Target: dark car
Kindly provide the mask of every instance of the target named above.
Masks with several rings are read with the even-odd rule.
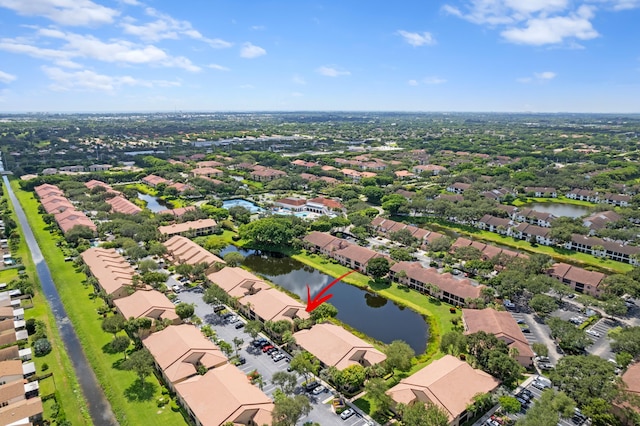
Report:
[[[262,347],[262,346],[267,344],[267,340],[263,338],[259,338],[261,339],[254,340],[252,343],[253,346],[256,347]]]
[[[314,381],[306,383],[304,387],[306,391],[310,392],[311,391],[317,387],[320,386],[320,383],[316,381]]]
[[[236,322],[235,328],[238,329],[239,329],[245,326],[245,323],[243,322],[238,322],[237,324]]]
[[[238,364],[240,365],[244,365],[246,363],[246,359],[243,357],[239,357],[238,360]]]

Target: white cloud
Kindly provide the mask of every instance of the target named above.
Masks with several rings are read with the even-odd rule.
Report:
[[[613,10],[618,11],[625,10],[629,10],[637,8],[640,8],[640,0],[591,0],[592,2],[596,2],[601,3],[612,8]]]
[[[565,45],[571,47],[578,45],[574,40],[588,40],[598,37],[599,33],[593,28],[592,21],[595,16],[595,6],[586,5],[584,1],[580,3],[568,0],[466,0],[463,8],[446,4],[441,9],[446,13],[474,23],[500,29],[500,35],[507,41],[512,43],[538,46],[547,45]],[[628,6],[629,2],[640,4],[640,0],[586,0],[586,2],[611,2]]]
[[[242,84],[244,85],[240,85],[239,88],[244,89],[254,89],[255,87],[253,85],[249,84]]]
[[[297,74],[294,74],[292,78],[292,82],[299,85],[304,85],[306,84],[306,80],[301,76]]]
[[[14,75],[4,72],[0,70],[0,82],[3,83],[7,84],[15,80],[16,80],[17,77]]]
[[[234,44],[218,38],[212,39],[204,37],[201,33],[193,28],[190,22],[186,21],[177,20],[170,16],[150,7],[145,9],[146,14],[156,19],[155,21],[137,25],[135,24],[136,20],[130,17],[125,18],[123,23],[120,24],[126,34],[134,35],[145,41],[155,42],[165,39],[178,39],[185,37],[205,42],[214,48],[229,48]]]
[[[124,40],[112,40],[104,42],[90,35],[82,35],[74,33],[67,33],[54,29],[47,28],[38,30],[39,36],[62,40],[64,43],[59,49],[41,48],[20,39],[0,39],[0,50],[25,54],[37,58],[51,60],[62,66],[78,67],[76,63],[70,60],[80,58],[87,58],[109,63],[130,64],[138,65],[145,64],[160,66],[181,68],[193,72],[200,71],[200,67],[196,66],[188,59],[184,57],[172,57],[163,50],[153,45],[140,45]]]
[[[112,92],[124,86],[138,86],[150,88],[155,86],[164,87],[180,86],[182,84],[178,81],[173,82],[162,80],[149,81],[137,79],[130,76],[117,76],[117,77],[100,74],[90,70],[85,70],[73,72],[68,72],[56,67],[43,66],[42,70],[53,82],[50,86],[51,89],[57,91],[67,91],[71,90]]]
[[[112,23],[115,17],[119,15],[119,11],[97,4],[90,0],[0,0],[0,7],[8,8],[23,16],[34,16],[43,17],[62,25],[71,26],[94,26]]]
[[[254,31],[261,31],[266,30],[266,26],[262,25],[255,25],[250,27],[250,29]]]
[[[546,71],[542,72],[537,72],[533,73],[533,77],[525,77],[517,78],[516,81],[520,83],[526,84],[531,83],[542,83],[547,82],[555,78],[558,75],[554,72],[550,71]]]
[[[206,67],[220,71],[230,71],[230,68],[217,64],[210,64]]]
[[[437,85],[446,83],[447,81],[448,80],[444,79],[434,76],[430,76],[432,77],[427,77],[424,79],[423,80],[424,83],[430,85]]]
[[[349,71],[344,70],[340,70],[334,67],[328,66],[320,66],[316,71],[320,74],[324,76],[330,77],[347,76],[351,74]]]
[[[267,54],[266,50],[249,42],[243,43],[240,53],[240,57],[250,59],[265,55]]]
[[[397,34],[403,37],[404,41],[415,47],[426,45],[432,45],[436,43],[436,42],[431,33],[427,32],[420,33],[404,31],[405,30],[398,30]]]
[[[291,95],[293,97],[302,97],[304,96],[303,93],[299,92],[292,92]]]
[[[413,86],[418,86],[419,84],[417,80],[413,79],[407,81],[408,85]]]
[[[535,77],[541,80],[550,80],[556,77],[556,72],[546,71],[544,72],[538,73],[534,73]]]
[[[566,39],[571,39],[576,38],[580,40],[587,40],[595,38],[599,36],[598,32],[594,29],[590,21],[593,16],[592,9],[586,6],[582,6],[577,13],[562,17],[539,18],[528,20],[524,28],[512,28],[502,31],[501,34],[505,39],[513,43],[535,45],[557,44],[562,42]]]

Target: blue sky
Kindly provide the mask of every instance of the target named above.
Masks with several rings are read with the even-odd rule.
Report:
[[[640,112],[640,0],[406,0],[402,1],[354,0],[309,1],[305,0],[0,0],[0,112],[53,112],[315,110],[577,112]]]

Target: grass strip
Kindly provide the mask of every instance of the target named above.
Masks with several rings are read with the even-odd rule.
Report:
[[[93,289],[86,284],[86,275],[76,271],[72,263],[64,261],[64,256],[56,244],[56,240],[49,231],[46,224],[37,212],[39,203],[32,194],[21,190],[14,180],[12,186],[23,208],[50,269],[59,294],[84,350],[85,354],[101,385],[121,426],[150,424],[171,426],[187,424],[181,414],[170,409],[169,404],[158,408],[156,401],[161,395],[162,387],[154,375],[147,378],[145,386],[141,389],[135,373],[131,371],[126,371],[119,368],[122,358],[122,354],[109,354],[106,350],[113,337],[101,330],[102,317],[96,311],[104,303],[99,298],[91,299]]]
[[[65,415],[67,420],[74,425],[91,425],[92,423],[89,415],[87,403],[81,390],[70,359],[63,343],[56,324],[55,317],[47,301],[42,292],[38,276],[25,239],[21,237],[18,250],[16,255],[21,258],[27,275],[34,281],[33,307],[25,310],[25,320],[33,318],[44,322],[47,329],[47,336],[53,349],[48,355],[41,357],[33,357],[38,374],[44,374],[53,373],[53,377],[40,381],[40,396],[56,393],[56,399],[52,399],[44,403],[44,417],[51,420],[55,413],[54,404],[58,405]],[[0,271],[0,282],[9,282],[19,274],[17,268]],[[12,209],[11,216],[17,225],[20,235],[24,235],[10,200],[7,196],[7,200]],[[47,370],[43,372],[43,365],[49,366]]]

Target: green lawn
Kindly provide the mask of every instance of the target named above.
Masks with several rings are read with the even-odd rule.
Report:
[[[60,405],[68,420],[74,425],[90,425],[91,423],[86,402],[81,391],[75,374],[72,365],[58,331],[53,313],[40,289],[40,285],[33,261],[24,238],[22,238],[16,255],[22,258],[26,273],[35,283],[34,290],[33,307],[25,310],[25,320],[33,318],[45,322],[47,329],[47,335],[53,349],[46,357],[33,357],[37,370],[37,374],[53,373],[53,377],[41,380],[39,384],[41,397],[57,392],[56,400],[52,399],[44,404],[44,416],[47,420],[52,418],[51,408],[55,401]],[[0,271],[0,282],[9,282],[18,275],[18,269],[14,268]],[[23,234],[18,220],[12,209],[12,216],[18,227],[21,236]],[[45,363],[49,368],[44,372],[42,368]],[[11,206],[11,201],[7,198]]]
[[[593,208],[597,205],[590,202],[578,200],[567,198],[564,196],[559,196],[556,198],[541,198],[531,197],[524,201],[517,199],[513,201],[512,205],[517,207],[524,206],[531,203],[568,204],[585,207]]]
[[[83,284],[87,278],[84,274],[76,272],[72,264],[64,261],[64,256],[49,232],[40,215],[36,214],[38,203],[31,193],[23,192],[14,180],[12,185],[21,204],[28,215],[28,219],[48,264],[67,313],[73,324],[88,359],[109,400],[120,425],[137,425],[148,424],[174,426],[186,424],[181,414],[170,409],[169,404],[159,409],[156,405],[156,399],[161,396],[161,385],[154,376],[149,377],[144,390],[140,392],[135,373],[118,369],[122,354],[108,354],[103,350],[113,337],[101,330],[101,319],[95,310],[104,303],[99,299],[90,300],[91,288]]]

